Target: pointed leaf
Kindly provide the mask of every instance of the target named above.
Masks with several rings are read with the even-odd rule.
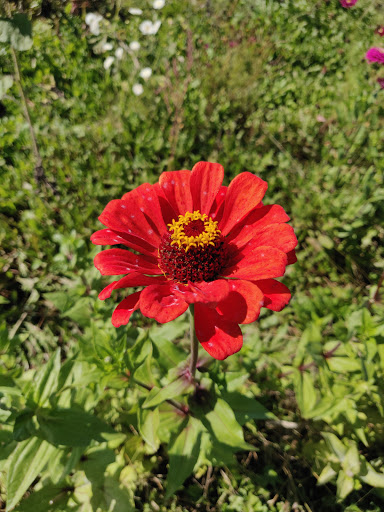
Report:
[[[337,481],[337,497],[342,500],[352,492],[354,488],[354,481],[353,477],[349,476],[343,471],[341,470],[339,473]]]
[[[158,437],[157,432],[159,425],[159,409],[151,410],[143,410],[141,407],[138,411],[138,424],[140,433],[144,440],[153,452],[154,453],[157,451],[160,445],[160,441]]]
[[[305,372],[295,371],[294,376],[294,382],[296,398],[303,417],[306,418],[310,415],[310,413],[314,408],[316,404],[316,391],[313,385],[313,379],[310,373]]]
[[[29,396],[33,398],[33,402],[40,407],[44,405],[52,394],[56,392],[58,379],[60,368],[60,349],[57,349],[48,362],[37,372],[33,388]]]
[[[327,483],[333,479],[337,473],[336,472],[330,465],[328,465],[323,468],[318,478],[317,485],[323,485]]]
[[[7,490],[7,512],[12,510],[17,504],[32,483],[44,468],[51,456],[58,452],[57,448],[43,440],[36,437],[27,440],[20,442],[12,453],[10,457],[6,488]]]
[[[325,440],[327,445],[331,451],[335,454],[340,461],[343,461],[347,452],[347,449],[337,436],[332,433],[328,433],[322,432],[322,435]]]
[[[164,387],[160,389],[156,387],[152,388],[145,401],[142,406],[144,409],[156,406],[165,401],[175,397],[183,395],[193,388],[192,383],[185,378],[181,377],[175,380]]]
[[[235,414],[229,405],[222,398],[217,398],[214,409],[208,412],[205,417],[210,427],[210,429],[219,442],[240,450],[254,450],[253,446],[248,444],[244,440],[242,427],[236,420]]]
[[[3,98],[7,91],[7,90],[11,88],[13,84],[13,79],[12,75],[2,75],[4,76],[0,77],[0,100]]]
[[[169,498],[184,482],[191,474],[199,456],[202,432],[204,428],[200,421],[193,417],[189,417],[187,425],[176,438],[169,450],[169,467],[167,485],[166,498]]]
[[[223,398],[229,405],[235,414],[236,420],[242,425],[249,420],[252,419],[262,420],[275,418],[275,416],[271,413],[259,402],[256,399],[245,396],[238,392],[226,392],[221,394]]]
[[[72,446],[87,446],[93,439],[101,442],[106,440],[102,435],[104,433],[112,433],[113,429],[99,418],[83,410],[69,409],[47,410],[39,411],[38,416],[39,425],[40,425],[39,435],[52,444]]]

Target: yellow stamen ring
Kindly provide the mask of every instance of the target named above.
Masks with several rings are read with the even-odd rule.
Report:
[[[179,215],[177,221],[173,219],[172,223],[168,225],[172,240],[171,245],[178,245],[179,248],[183,248],[187,252],[192,247],[199,247],[203,248],[209,245],[215,246],[215,242],[221,236],[221,231],[217,229],[218,222],[208,218],[207,214],[202,214],[197,210],[192,213],[187,211],[184,215]],[[187,236],[184,229],[192,222],[198,220],[202,221],[204,225],[204,231],[195,236]]]

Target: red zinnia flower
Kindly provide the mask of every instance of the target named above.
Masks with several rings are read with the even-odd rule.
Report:
[[[377,81],[381,88],[382,89],[384,89],[384,77],[380,77],[376,79],[378,80]]]
[[[345,8],[349,8],[353,6],[357,3],[358,0],[340,0],[340,4]]]
[[[376,33],[380,36],[383,37],[384,35],[384,26],[380,26],[376,29]]]
[[[224,168],[218,163],[199,162],[191,170],[164,172],[156,185],[144,184],[126,194],[120,199],[110,201],[99,218],[106,228],[93,234],[91,239],[94,244],[124,245],[128,249],[116,248],[102,251],[95,257],[95,265],[103,275],[126,275],[106,287],[99,295],[100,300],[109,298],[114,289],[139,286],[145,288],[126,297],[113,312],[112,323],[117,327],[128,323],[132,313],[139,308],[144,315],[161,323],[169,322],[184,313],[190,304],[194,304],[196,335],[204,349],[216,359],[224,359],[242,348],[242,333],[238,324],[247,324],[257,320],[262,306],[275,311],[283,309],[290,300],[290,289],[273,278],[283,276],[287,265],[296,261],[294,250],[297,241],[292,227],[285,223],[290,219],[280,205],[264,206],[261,202],[268,184],[249,172],[240,173],[227,187],[223,186]]]
[[[383,64],[384,64],[384,50],[383,48],[373,47],[368,50],[365,56],[366,59],[372,62],[377,62]]]

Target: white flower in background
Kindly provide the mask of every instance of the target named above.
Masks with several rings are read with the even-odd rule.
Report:
[[[165,0],[154,0],[153,4],[153,8],[156,9],[161,9],[163,8],[165,4]]]
[[[94,35],[99,35],[100,33],[100,29],[99,25],[103,18],[100,14],[96,13],[88,13],[85,18],[85,22],[89,27],[90,32]]]
[[[145,35],[152,35],[157,33],[161,25],[161,21],[157,20],[154,24],[153,22],[149,20],[144,20],[139,26],[140,31]]]
[[[115,59],[113,56],[108,56],[105,60],[103,65],[106,70],[108,70],[112,65]]]
[[[124,52],[124,51],[122,47],[118,47],[115,52],[115,55],[118,60],[121,60],[123,56]]]
[[[129,8],[128,11],[130,14],[135,15],[140,15],[144,12],[141,9],[137,8]]]
[[[107,42],[102,45],[101,50],[104,52],[109,51],[113,49],[113,44],[108,42]]]
[[[149,79],[152,74],[152,69],[149,67],[145,67],[140,71],[139,76],[145,80]]]
[[[129,45],[129,47],[132,51],[136,51],[140,49],[140,43],[136,41],[132,41]]]
[[[133,85],[132,89],[133,93],[137,96],[141,95],[143,93],[144,89],[142,85],[138,83],[137,83]]]

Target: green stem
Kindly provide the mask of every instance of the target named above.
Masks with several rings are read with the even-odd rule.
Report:
[[[195,331],[194,318],[194,304],[190,304],[189,308],[190,314],[190,332],[191,350],[190,373],[193,379],[195,377],[197,360],[198,354],[198,342]]]
[[[24,91],[22,83],[20,70],[19,66],[16,52],[12,46],[11,48],[11,53],[13,61],[14,69],[14,77],[17,84],[22,102],[23,109],[25,118],[29,127],[30,134],[33,154],[35,159],[35,179],[37,182],[38,186],[40,186],[42,182],[46,182],[45,173],[42,164],[42,159],[40,154],[34,129],[29,112],[27,100]]]

